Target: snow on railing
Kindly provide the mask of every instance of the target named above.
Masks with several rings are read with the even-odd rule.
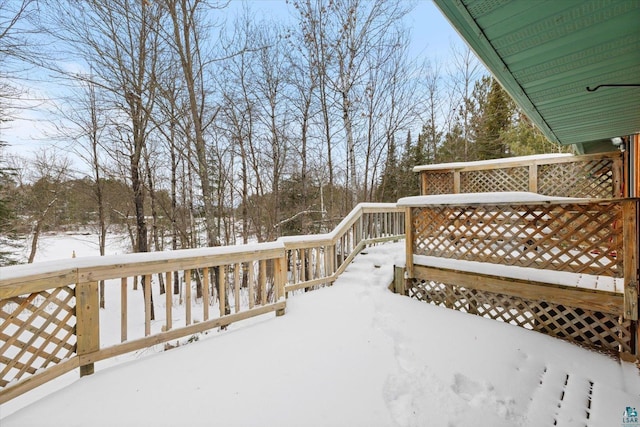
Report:
[[[92,374],[96,362],[178,339],[197,339],[197,334],[266,313],[285,314],[287,292],[332,283],[359,251],[369,244],[402,238],[404,231],[404,210],[393,204],[359,204],[330,234],[287,237],[268,243],[98,257],[87,257],[0,268],[0,404],[76,368],[80,368],[80,376]],[[108,303],[105,309],[99,309],[98,287],[104,280]]]
[[[417,166],[412,169],[420,174],[421,195],[494,192],[531,192],[551,196],[597,198],[613,198],[622,197],[624,189],[623,168],[623,159],[621,151],[577,156],[569,154],[550,154],[505,158],[471,162],[462,162]]]

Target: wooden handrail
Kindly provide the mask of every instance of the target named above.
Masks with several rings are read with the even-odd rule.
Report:
[[[398,240],[404,238],[404,209],[392,203],[360,203],[330,233],[314,235],[283,237],[277,241],[284,243],[287,254],[290,276],[285,287],[285,294],[294,291],[332,283],[339,276],[358,253],[366,246],[391,240]]]
[[[288,237],[269,243],[97,257],[84,257],[0,268],[0,404],[76,368],[80,369],[81,376],[92,374],[94,362],[188,336],[266,313],[285,314],[287,292],[333,282],[365,245],[402,238],[404,228],[404,209],[392,204],[363,203],[358,205],[334,230],[326,234]],[[185,324],[177,327],[172,320],[173,297],[167,288],[165,322],[160,332],[157,321],[153,332],[151,318],[151,292],[146,291],[144,284],[150,284],[155,275],[160,275],[168,288],[175,272],[180,274],[185,284]],[[115,321],[121,322],[121,342],[109,345],[101,342],[98,282],[103,280],[110,286],[119,286],[121,290],[120,315]],[[129,337],[127,322],[128,285],[143,279],[143,297],[145,305],[145,321],[144,336]],[[193,319],[191,285],[195,279],[193,271],[198,272],[204,287],[201,319]],[[220,313],[218,317],[209,318],[209,290],[212,294],[217,291]],[[241,289],[248,286],[247,304],[241,303]],[[307,280],[309,268],[313,268],[312,279]],[[231,313],[232,301],[235,312]]]
[[[9,266],[0,268],[0,299],[4,299],[25,293],[26,288],[30,293],[61,286],[90,281],[106,280],[136,275],[153,274],[169,271],[174,271],[265,259],[276,258],[282,255],[284,245],[278,242],[245,245],[189,249],[161,252],[135,253],[122,255],[84,257]]]

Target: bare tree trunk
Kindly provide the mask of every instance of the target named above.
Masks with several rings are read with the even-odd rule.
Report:
[[[69,160],[64,158],[62,159],[58,158],[56,154],[43,150],[37,154],[31,165],[33,177],[27,193],[23,195],[23,201],[34,214],[31,220],[33,224],[32,239],[28,259],[28,263],[32,263],[36,255],[38,244],[38,240],[43,229],[47,224],[51,225],[55,225],[53,215],[64,191],[65,182],[68,178]]]
[[[152,232],[151,237],[156,251],[162,251],[162,247],[158,230],[158,223],[157,200],[154,181],[150,161],[150,157],[147,146],[145,148],[145,161],[149,191],[152,219]],[[158,275],[158,279],[160,294],[165,294],[164,275],[159,273]]]
[[[33,228],[32,237],[30,248],[30,251],[27,262],[30,264],[34,261],[37,250],[38,242],[39,237],[41,228],[41,222],[42,221],[38,220]]]
[[[212,198],[213,193],[212,188],[204,132],[203,116],[205,109],[205,93],[202,78],[204,72],[199,43],[200,39],[198,16],[198,7],[201,3],[197,0],[192,2],[185,0],[167,0],[166,2],[173,26],[173,36],[172,40],[175,52],[179,57],[186,90],[188,96],[190,120],[191,120],[197,163],[197,171],[200,181],[202,193],[202,200],[207,237],[207,245],[212,246],[219,246],[219,231],[215,225],[215,210]]]
[[[95,85],[90,84],[88,89],[89,93],[90,113],[91,117],[90,122],[90,134],[89,134],[91,149],[91,160],[95,183],[94,184],[94,189],[98,210],[99,246],[99,251],[101,256],[105,256],[106,244],[106,235],[107,231],[106,218],[104,195],[104,186],[101,175],[101,167],[98,154],[99,138],[99,133],[102,126],[99,122],[97,102],[95,91]],[[100,308],[105,308],[105,280],[99,281],[99,304]]]
[[[171,149],[170,153],[171,157],[171,238],[172,250],[177,250],[178,248],[177,203],[177,172],[178,162],[176,158],[175,139],[174,140],[175,135],[173,121],[171,127]],[[175,295],[179,294],[179,275],[177,271],[173,275],[173,294]]]
[[[350,110],[350,100],[347,92],[342,92],[342,117],[344,125],[347,143],[347,156],[349,168],[349,188],[347,192],[348,196],[347,203],[344,210],[347,212],[351,211],[357,202],[358,189],[356,171],[355,148],[352,121]]]
[[[453,93],[458,94],[458,99],[454,100],[455,105],[459,105],[458,113],[462,119],[464,147],[464,156],[463,161],[467,161],[472,160],[471,145],[471,125],[470,121],[472,113],[470,106],[473,85],[478,76],[481,66],[479,60],[475,57],[470,48],[466,46],[461,49],[456,48],[452,45],[452,53],[451,57],[455,68],[453,82]]]
[[[331,114],[331,104],[329,90],[329,82],[328,69],[332,64],[334,59],[329,50],[330,41],[327,27],[328,23],[328,8],[321,2],[314,3],[310,0],[295,0],[294,7],[299,11],[299,22],[302,33],[302,39],[308,56],[306,65],[309,69],[314,89],[317,84],[319,106],[322,119],[322,138],[324,142],[328,179],[328,204],[322,201],[322,210],[327,210],[329,219],[334,218],[334,200],[335,178],[333,155],[333,138]],[[319,185],[324,188],[324,181]]]

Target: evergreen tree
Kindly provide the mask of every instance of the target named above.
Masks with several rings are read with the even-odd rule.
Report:
[[[420,136],[423,138],[424,142],[426,162],[423,164],[431,164],[438,163],[438,148],[441,144],[443,135],[441,131],[439,131],[435,123],[430,118],[423,126]]]
[[[485,118],[483,122],[483,126],[476,142],[479,160],[507,157],[509,154],[507,145],[502,138],[502,133],[510,127],[515,110],[515,104],[497,81],[492,78],[490,90],[488,94],[483,114]]]
[[[418,136],[416,143],[412,142],[410,131],[407,136],[407,140],[405,144],[405,150],[403,154],[403,158],[401,164],[401,179],[399,185],[399,197],[413,196],[419,194],[419,175],[412,170],[416,166],[423,165],[429,163],[429,159],[427,155],[425,147],[427,137],[426,133],[421,132]]]
[[[438,142],[434,144],[428,138],[426,154],[428,160],[424,163],[442,163],[481,160],[544,153],[570,151],[569,149],[550,142],[517,107],[515,103],[494,78],[486,76],[476,81],[470,98],[464,101],[464,106],[458,107],[449,130],[444,135],[435,133],[429,123],[425,124],[422,131]],[[465,110],[469,115],[470,131],[466,133],[469,140],[465,141],[464,116]],[[429,149],[432,145],[436,147],[434,159]]]
[[[438,163],[445,163],[461,161],[464,159],[464,150],[465,146],[462,127],[459,123],[455,123],[449,132],[445,133],[442,143],[438,148],[437,155]]]
[[[389,149],[385,167],[378,190],[378,199],[383,201],[394,202],[403,197],[418,195],[420,190],[419,175],[412,170],[416,166],[432,163],[433,157],[427,154],[426,143],[429,137],[423,126],[423,132],[420,133],[414,144],[410,130],[408,132],[400,159],[396,154],[396,146],[395,141],[391,141],[389,145]]]
[[[10,189],[12,185],[11,170],[5,163],[5,156],[1,155],[4,147],[7,145],[5,141],[0,141],[0,234],[4,235],[10,231],[11,227],[11,221],[14,215],[12,210],[10,207]]]
[[[4,147],[7,145],[5,141],[0,141],[0,242],[6,247],[12,247],[14,244],[12,237],[15,233],[15,220],[16,218],[14,205],[15,195],[15,184],[13,176],[14,172],[6,163],[6,157],[3,152]],[[0,266],[15,264],[17,260],[13,259],[13,255],[18,252],[17,247],[15,251],[0,251]]]
[[[502,131],[500,138],[505,144],[509,153],[514,156],[519,156],[559,152],[571,152],[571,148],[559,145],[550,141],[538,130],[524,113],[518,108],[515,119],[510,127]]]
[[[400,171],[398,164],[397,151],[394,137],[392,136],[388,144],[387,157],[385,163],[384,170],[381,176],[380,184],[377,190],[377,199],[384,202],[395,202],[398,198],[398,187],[400,179],[399,175]]]

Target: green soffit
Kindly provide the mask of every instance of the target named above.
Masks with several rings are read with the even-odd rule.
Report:
[[[443,13],[507,91],[550,140],[566,145],[575,144],[580,152],[612,151],[611,138],[640,132],[640,0],[433,0]]]

